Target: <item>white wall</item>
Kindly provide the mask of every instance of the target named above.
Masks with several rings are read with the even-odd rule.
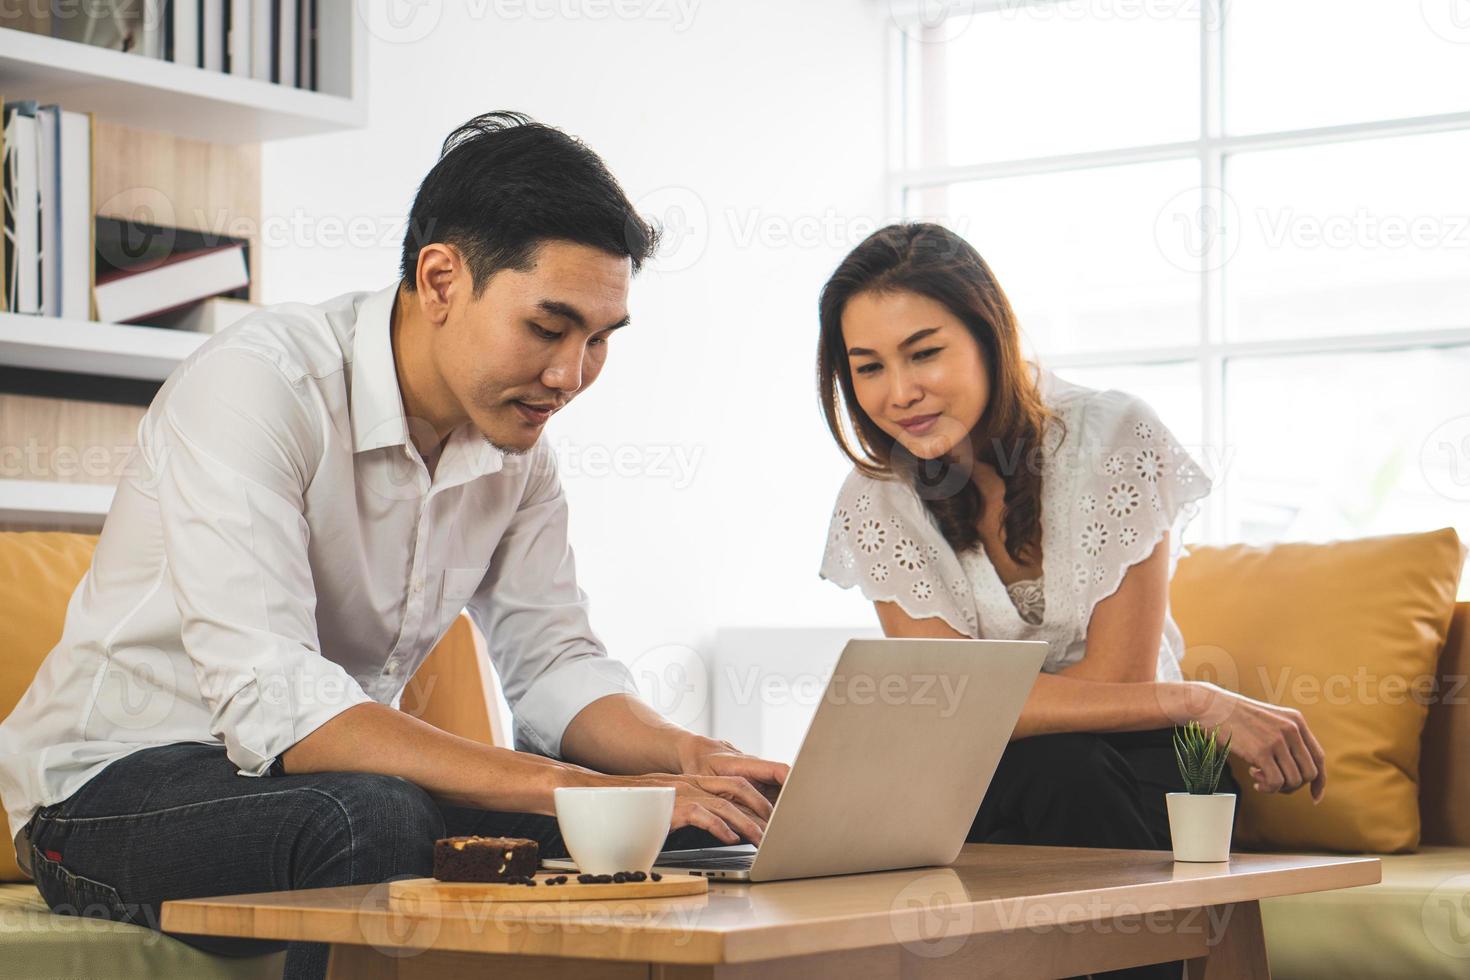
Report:
[[[467,117],[492,108],[517,108],[580,136],[605,157],[632,197],[679,230],[666,257],[634,284],[632,326],[616,338],[602,379],[549,427],[547,436],[561,449],[581,578],[592,598],[595,623],[616,657],[636,663],[646,679],[668,679],[691,647],[704,652],[719,627],[870,625],[867,604],[816,577],[831,502],[846,468],[821,422],[813,384],[817,290],[844,253],[883,218],[887,5],[869,0],[635,0],[588,5],[575,0],[426,1],[399,27],[375,15],[370,50],[370,125],[362,131],[269,144],[263,149],[265,216],[291,220],[290,240],[266,243],[262,291],[266,302],[321,299],[348,290],[381,287],[395,277],[402,221],[444,135]],[[620,447],[633,476],[605,475]],[[686,702],[680,720],[702,728],[709,719]]]

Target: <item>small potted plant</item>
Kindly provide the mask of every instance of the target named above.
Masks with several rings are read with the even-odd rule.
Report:
[[[1175,861],[1184,862],[1224,862],[1229,860],[1236,799],[1234,794],[1216,792],[1229,757],[1230,743],[1228,737],[1222,745],[1218,738],[1218,726],[1207,731],[1196,721],[1175,730],[1173,737],[1177,761],[1187,792],[1166,794],[1166,798]]]

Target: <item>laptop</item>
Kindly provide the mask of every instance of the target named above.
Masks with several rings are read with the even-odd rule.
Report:
[[[772,812],[761,844],[664,851],[655,859],[654,871],[757,882],[952,864],[957,857],[1045,657],[1046,642],[943,639],[865,639],[846,643]],[[576,870],[570,859],[545,859],[544,868]]]

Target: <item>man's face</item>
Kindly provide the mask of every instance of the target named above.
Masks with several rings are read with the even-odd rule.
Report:
[[[498,448],[521,453],[533,447],[549,417],[594,382],[606,361],[610,334],[628,321],[627,301],[631,275],[630,260],[587,246],[553,240],[542,245],[530,270],[502,270],[491,277],[479,297],[461,289],[435,339],[435,359],[442,377],[478,430]]]

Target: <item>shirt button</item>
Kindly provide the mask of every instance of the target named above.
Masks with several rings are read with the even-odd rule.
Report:
[[[422,578],[413,580],[412,585],[412,592],[416,594],[423,592],[424,583]]]

